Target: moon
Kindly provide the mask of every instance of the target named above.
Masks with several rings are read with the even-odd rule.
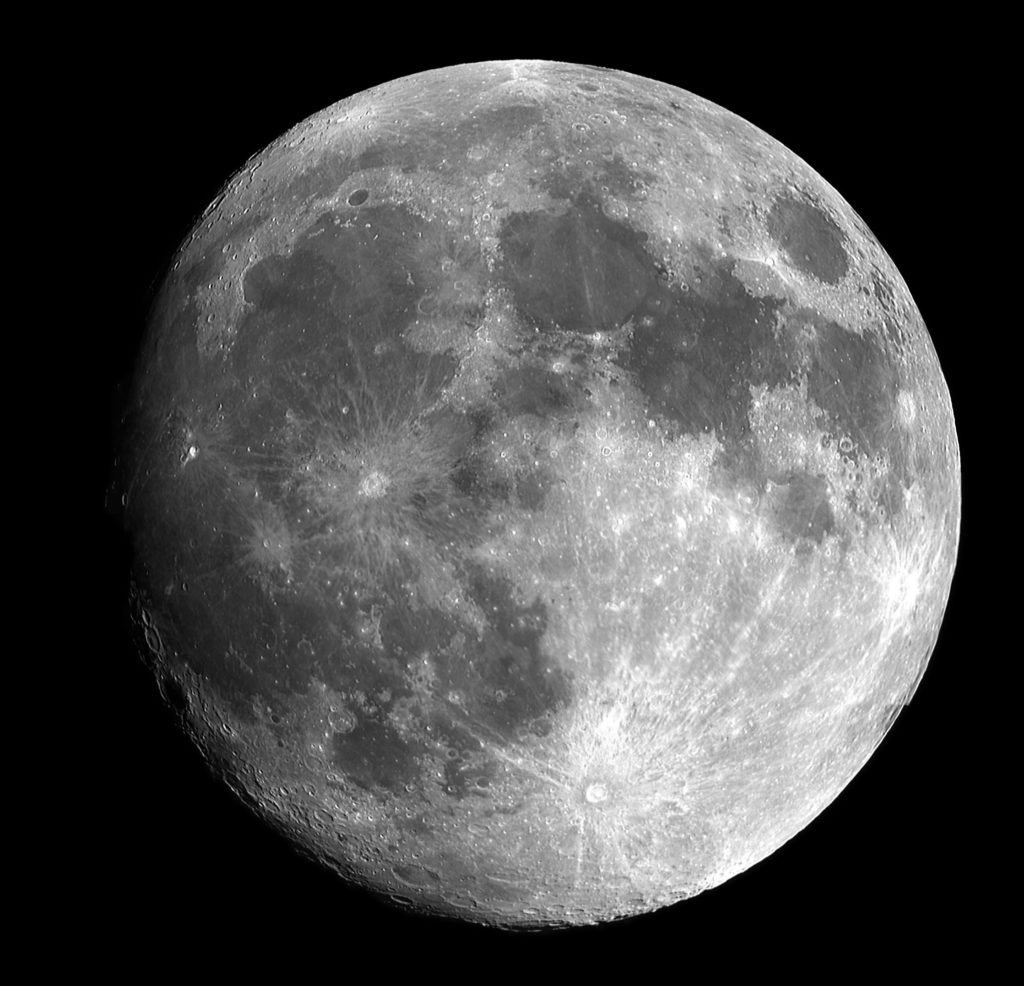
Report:
[[[132,603],[138,640],[169,705],[217,773],[253,811],[342,878],[412,909],[510,928],[587,924],[648,912],[717,886],[763,859],[807,825],[850,783],[915,692],[934,646],[950,590],[960,531],[960,458],[949,393],[924,322],[901,276],[856,211],[802,160],[758,128],[696,95],[627,73],[559,62],[511,61],[462,65],[407,77],[348,98],[307,119],[250,160],[226,185],[177,252],[151,314],[125,415],[116,489],[133,550]]]

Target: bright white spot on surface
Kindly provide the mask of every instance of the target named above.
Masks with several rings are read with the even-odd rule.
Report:
[[[602,802],[606,800],[608,796],[608,792],[606,786],[600,783],[593,783],[588,786],[585,792],[585,798],[587,802],[592,804]]]
[[[917,410],[915,401],[913,396],[909,391],[901,390],[897,397],[899,414],[901,422],[905,425],[909,425],[913,423],[916,417]]]
[[[374,470],[367,474],[360,483],[358,489],[358,493],[363,496],[370,498],[379,498],[384,495],[389,485],[386,477],[378,471]]]
[[[890,606],[902,613],[911,610],[920,593],[920,576],[917,571],[907,568],[900,568],[889,573],[885,581],[885,594]]]
[[[621,733],[621,720],[623,712],[622,708],[612,708],[599,722],[594,729],[595,735],[599,741],[606,744],[611,743],[618,739]]]

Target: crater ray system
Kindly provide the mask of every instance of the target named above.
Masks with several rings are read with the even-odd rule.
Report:
[[[177,253],[153,310],[126,415],[117,489],[136,558],[132,598],[141,645],[185,725],[216,769],[253,809],[346,879],[424,911],[513,927],[589,923],[649,911],[719,884],[770,854],[827,807],[867,760],[917,686],[937,638],[960,536],[960,463],[950,399],[930,338],[902,277],[862,220],[825,180],[774,139],[728,111],[676,88],[628,74],[550,61],[478,63],[423,73],[358,94],[311,117],[254,157],[226,186]]]

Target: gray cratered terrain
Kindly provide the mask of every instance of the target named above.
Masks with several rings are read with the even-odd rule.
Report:
[[[719,884],[770,854],[827,806],[863,765],[914,691],[936,640],[954,568],[959,528],[959,457],[950,400],[930,338],[903,280],[861,219],[828,184],[776,140],[725,110],[671,86],[619,72],[551,62],[495,62],[431,71],[364,92],[311,117],[247,163],[203,216],[167,274],[140,357],[121,459],[125,524],[134,542],[137,623],[166,695],[216,770],[255,810],[343,877],[425,911],[514,926],[592,922],[647,911]]]

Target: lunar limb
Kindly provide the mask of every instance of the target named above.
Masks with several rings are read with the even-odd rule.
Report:
[[[308,119],[249,161],[206,212],[168,271],[141,353],[121,456],[124,514],[137,559],[133,588],[139,635],[170,704],[223,780],[272,825],[346,879],[423,911],[513,927],[589,923],[649,911],[716,886],[767,856],[825,809],[864,764],[916,688],[933,649],[948,596],[960,530],[960,461],[950,399],[930,338],[904,281],[868,228],[833,188],[781,144],[730,112],[671,86],[619,72],[553,62],[511,61],[458,66],[398,80],[346,99]]]

